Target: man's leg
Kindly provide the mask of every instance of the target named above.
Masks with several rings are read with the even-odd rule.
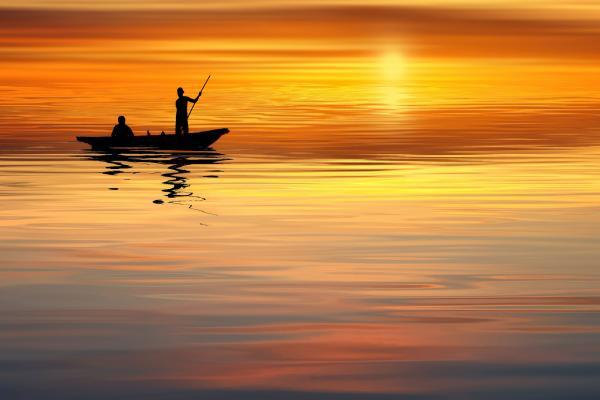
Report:
[[[186,135],[189,134],[189,128],[187,118],[182,122],[183,133]]]

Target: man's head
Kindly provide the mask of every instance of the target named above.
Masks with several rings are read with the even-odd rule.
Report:
[[[180,86],[177,90],[177,92],[178,96],[182,96],[184,93],[184,89],[181,87]]]
[[[122,115],[118,117],[118,122],[120,125],[124,125],[126,120],[124,116],[123,117]]]

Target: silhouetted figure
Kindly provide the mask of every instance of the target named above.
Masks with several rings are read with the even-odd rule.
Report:
[[[180,135],[181,133],[188,134],[189,132],[188,121],[187,106],[187,102],[196,103],[201,95],[201,92],[198,93],[197,97],[193,99],[184,95],[184,89],[180,87],[177,89],[178,97],[175,103],[176,105],[176,117],[175,134]]]
[[[134,137],[132,129],[127,125],[125,123],[126,120],[124,116],[118,116],[118,124],[114,126],[111,136],[114,138],[122,140],[126,140]]]

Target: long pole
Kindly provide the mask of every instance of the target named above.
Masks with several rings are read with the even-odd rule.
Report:
[[[202,88],[200,92],[200,96],[201,95],[203,91],[211,76],[212,75],[209,75]],[[196,103],[194,103],[191,108],[187,116],[188,120],[193,110]]]

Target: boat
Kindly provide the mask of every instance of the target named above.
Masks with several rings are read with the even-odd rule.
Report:
[[[200,149],[209,147],[214,143],[223,135],[228,133],[230,129],[224,128],[205,131],[190,133],[186,135],[164,134],[156,135],[142,135],[124,139],[107,136],[96,137],[92,136],[76,136],[78,141],[89,144],[94,149],[128,148],[133,147],[145,147],[165,149]]]

